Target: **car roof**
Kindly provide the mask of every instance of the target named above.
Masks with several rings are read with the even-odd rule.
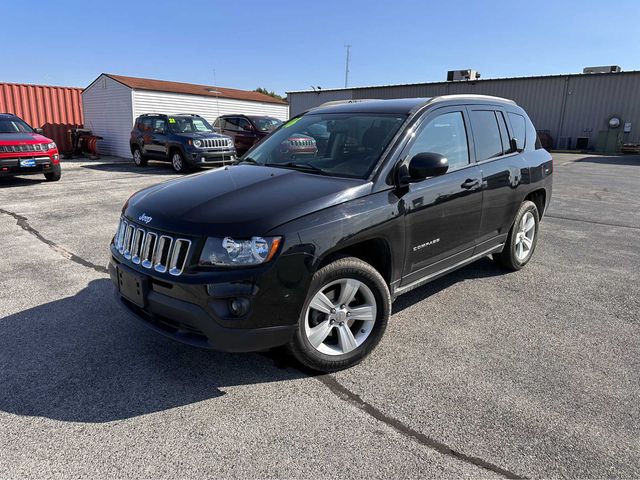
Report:
[[[0,113],[0,118],[13,118],[18,117],[14,114],[10,113]]]
[[[513,101],[505,98],[483,95],[476,95],[469,94],[465,95],[446,95],[434,97],[422,98],[378,99],[343,100],[327,102],[319,106],[308,111],[309,114],[328,113],[375,113],[398,114],[411,114],[422,107],[431,104],[462,103],[469,104],[495,104],[516,105]]]

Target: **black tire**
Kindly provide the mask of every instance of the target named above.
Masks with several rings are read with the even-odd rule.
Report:
[[[535,250],[537,244],[539,224],[539,214],[535,203],[527,200],[523,202],[516,216],[513,224],[509,232],[503,251],[497,254],[493,254],[493,258],[496,263],[505,268],[514,271],[522,269],[531,259]],[[523,219],[529,213],[533,216],[534,221],[532,245],[524,257],[518,254],[519,243],[518,236],[521,232]]]
[[[132,152],[134,164],[138,167],[144,167],[148,164],[148,159],[142,154],[142,150],[138,147],[134,147]]]
[[[298,327],[286,348],[296,360],[306,367],[314,371],[331,372],[351,367],[359,363],[374,349],[381,339],[385,331],[391,312],[391,297],[386,283],[378,271],[367,263],[359,259],[351,257],[343,257],[335,260],[322,268],[315,273],[312,279],[307,297],[299,317]],[[311,344],[306,332],[307,318],[307,311],[316,294],[341,279],[354,279],[365,285],[368,289],[360,290],[346,308],[355,303],[357,309],[359,296],[364,291],[375,299],[376,314],[372,327],[367,327],[369,333],[356,348],[346,353],[332,355],[321,352]],[[355,336],[365,332],[364,326],[370,324],[359,320],[347,319],[338,325],[339,320],[335,320],[336,324],[329,328],[331,333],[326,337],[330,342],[334,337],[337,345],[340,337],[338,330],[346,323],[348,328],[355,328]],[[332,315],[314,312],[323,318],[317,324],[327,322]]]
[[[172,167],[176,173],[189,173],[190,168],[186,161],[184,156],[180,150],[172,150],[170,154],[170,159]]]
[[[61,178],[61,172],[57,171],[59,172],[52,172],[46,173],[44,174],[46,181],[50,182],[59,181]]]

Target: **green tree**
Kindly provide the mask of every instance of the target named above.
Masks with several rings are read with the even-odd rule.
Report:
[[[254,90],[254,91],[267,95],[280,100],[286,101],[286,98],[283,97],[272,91],[267,90],[266,88],[259,87]]]

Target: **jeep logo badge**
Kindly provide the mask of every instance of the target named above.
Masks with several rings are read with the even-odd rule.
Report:
[[[144,213],[138,217],[138,220],[147,224],[152,220],[152,216],[148,216]]]

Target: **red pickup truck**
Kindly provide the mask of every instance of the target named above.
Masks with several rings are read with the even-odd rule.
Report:
[[[61,177],[60,155],[55,142],[41,134],[41,130],[32,128],[24,121],[15,115],[7,113],[0,113],[0,178],[6,176],[36,174],[44,174],[47,181],[58,181]]]

